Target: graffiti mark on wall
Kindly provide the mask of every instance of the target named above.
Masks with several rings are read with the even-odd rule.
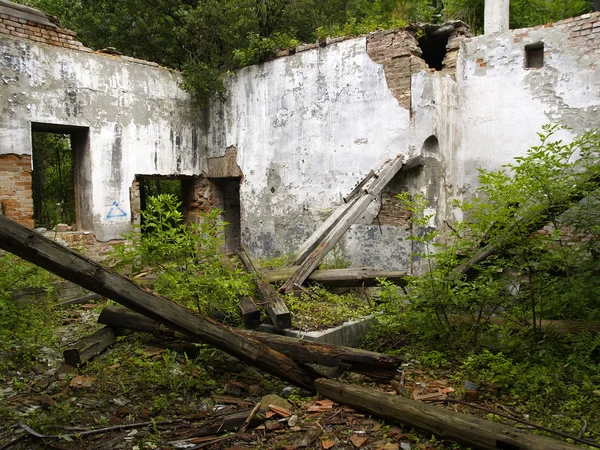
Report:
[[[114,201],[113,202],[108,213],[106,217],[108,219],[113,219],[123,217],[127,217],[127,213],[122,210],[119,205],[118,202]]]

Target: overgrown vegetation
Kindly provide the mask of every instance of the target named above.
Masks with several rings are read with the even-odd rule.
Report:
[[[66,135],[51,133],[33,132],[32,137],[33,159],[32,184],[34,204],[34,218],[36,227],[44,227],[50,230],[59,223],[72,224],[75,218],[73,182],[72,155],[70,141],[70,137]]]
[[[600,334],[590,330],[575,334],[567,334],[558,327],[546,326],[545,319],[596,322],[600,319],[599,245],[598,194],[597,185],[600,166],[600,133],[589,132],[568,142],[557,138],[564,127],[548,124],[539,135],[541,143],[499,170],[480,170],[478,198],[453,204],[464,214],[464,221],[452,225],[450,244],[437,243],[437,232],[428,227],[431,217],[423,213],[427,205],[422,196],[410,198],[405,193],[398,196],[412,212],[417,232],[414,237],[426,270],[423,276],[413,279],[403,294],[388,283],[382,283],[382,297],[388,308],[380,333],[379,348],[396,342],[407,346],[407,339],[394,339],[410,333],[410,347],[414,355],[431,367],[458,367],[454,374],[457,380],[470,380],[485,388],[505,394],[540,422],[577,435],[586,422],[588,434],[599,435],[600,428]],[[496,244],[500,250],[475,266],[475,274],[459,278],[453,270],[481,249],[484,244]],[[548,225],[540,232],[528,230],[527,224],[542,215]]]
[[[250,295],[253,290],[250,276],[240,270],[231,271],[221,265],[219,249],[224,245],[224,227],[227,225],[217,218],[221,211],[215,209],[202,216],[197,224],[186,222],[180,209],[181,205],[174,194],[162,194],[147,198],[146,210],[142,211],[142,221],[141,232],[134,232],[126,236],[126,242],[115,246],[110,257],[117,268],[133,276],[148,270],[155,278],[152,286],[156,292],[206,315],[219,312],[226,323],[233,325],[239,324],[240,319],[238,299],[242,295]]]
[[[63,26],[76,30],[81,40],[90,47],[100,49],[111,46],[128,55],[149,60],[183,71],[185,78],[183,87],[203,102],[215,97],[222,97],[225,91],[223,73],[234,68],[263,61],[273,56],[278,49],[294,48],[299,42],[310,42],[332,36],[364,34],[379,29],[389,29],[420,21],[438,23],[448,19],[463,19],[478,33],[483,27],[483,0],[334,0],[330,1],[306,0],[207,0],[162,0],[151,2],[144,0],[87,0],[75,2],[71,0],[20,0],[21,2],[58,16]],[[592,10],[592,0],[567,0],[559,2],[551,0],[512,0],[511,5],[511,26],[515,28],[531,26],[558,20]]]
[[[51,282],[54,277],[46,271],[32,264],[23,261],[12,254],[1,252],[0,257],[0,310],[0,379],[7,369],[12,369],[17,366],[26,367],[32,363],[41,347],[54,344],[56,336],[55,323],[56,316],[53,311],[52,286]]]

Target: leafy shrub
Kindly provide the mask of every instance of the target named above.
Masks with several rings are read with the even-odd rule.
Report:
[[[0,271],[2,275],[0,279],[0,351],[3,355],[1,369],[13,368],[15,364],[30,363],[34,358],[39,348],[53,344],[55,336],[53,321],[56,316],[53,311],[52,288],[53,276],[48,272],[9,253],[1,253],[0,258]],[[31,291],[31,295],[26,294]]]
[[[161,194],[154,197],[149,197],[146,210],[142,212],[142,222],[141,233],[133,233],[126,236],[127,243],[117,245],[111,254],[111,258],[116,267],[132,275],[136,274],[143,270],[151,270],[156,277],[154,287],[156,292],[180,303],[185,306],[196,308],[202,315],[218,311],[222,312],[227,322],[233,324],[239,323],[238,297],[242,295],[250,295],[253,289],[250,276],[237,268],[233,273],[221,265],[219,249],[225,244],[223,240],[225,223],[219,221],[218,216],[221,211],[215,210],[203,215],[198,223],[186,223],[180,210],[181,204],[173,194]]]

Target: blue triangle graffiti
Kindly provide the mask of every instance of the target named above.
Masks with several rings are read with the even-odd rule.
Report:
[[[115,201],[113,201],[112,205],[106,217],[108,219],[122,217],[126,217],[127,215],[119,206],[119,204]]]

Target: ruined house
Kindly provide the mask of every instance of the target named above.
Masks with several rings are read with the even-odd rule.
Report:
[[[83,246],[93,258],[138,222],[144,179],[180,179],[188,217],[216,206],[226,210],[228,247],[244,242],[258,258],[294,251],[331,212],[367,173],[401,152],[408,158],[421,155],[425,163],[420,169],[398,174],[343,237],[336,250],[355,265],[397,269],[411,269],[410,221],[393,195],[403,190],[425,193],[435,216],[431,224],[444,232],[444,222],[459,219],[448,201],[472,194],[477,186],[477,167],[496,169],[538,142],[536,133],[545,123],[562,122],[578,133],[600,126],[600,12],[528,29],[508,30],[508,0],[488,3],[484,36],[472,37],[462,22],[423,26],[418,34],[416,29],[381,31],[357,38],[328,40],[319,44],[302,45],[273,60],[238,70],[227,82],[227,98],[200,110],[179,86],[180,74],[153,64],[125,56],[92,51],[78,42],[74,33],[56,26],[44,13],[4,0],[0,0],[0,200],[3,214],[27,226],[33,226],[32,165],[32,133],[46,131],[71,135],[76,220],[73,229],[59,234],[69,244]]]

